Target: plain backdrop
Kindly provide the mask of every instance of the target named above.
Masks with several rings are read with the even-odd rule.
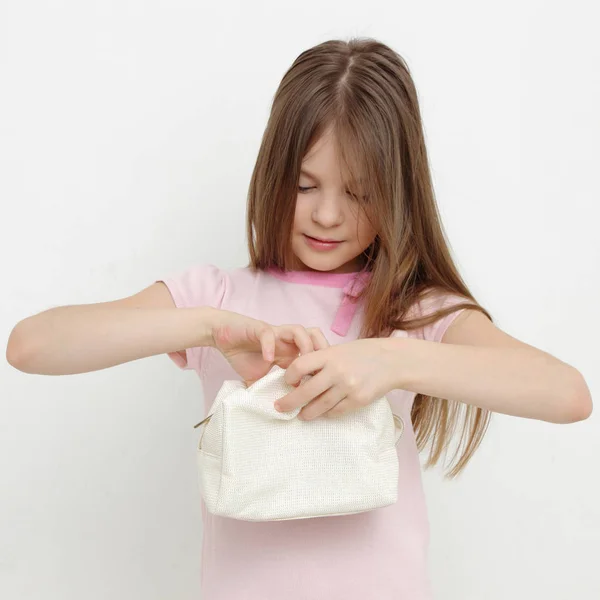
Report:
[[[437,197],[454,257],[477,300],[490,311],[499,327],[579,368],[598,402],[600,262],[599,235],[600,83],[597,5],[586,1],[434,2],[208,2],[119,0],[53,2],[2,0],[0,4],[0,262],[1,270],[0,336],[4,344],[17,321],[53,306],[104,301],[130,295],[160,278],[206,260],[225,268],[246,265],[245,204],[248,184],[275,90],[284,73],[301,51],[326,39],[368,35],[389,44],[407,60],[418,89]],[[28,375],[0,362],[0,596],[8,600],[197,600],[202,529],[195,460],[196,424],[202,416],[201,388],[194,372],[181,372],[164,354],[93,373],[59,377]],[[597,408],[589,420],[566,426],[496,415],[483,445],[462,476],[448,483],[437,468],[424,474],[431,525],[430,566],[437,600],[597,600],[600,596],[600,419]]]

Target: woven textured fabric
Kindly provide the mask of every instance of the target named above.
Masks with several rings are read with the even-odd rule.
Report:
[[[275,365],[268,374],[247,388],[243,382],[234,380],[225,381],[217,395],[207,416],[195,427],[201,426],[197,452],[200,490],[208,511],[216,515],[248,521],[272,521],[362,513],[397,502],[398,462],[396,445],[405,427],[401,417],[393,414],[388,400],[383,397],[364,407],[340,416],[302,421],[296,418],[301,409],[280,413],[274,409],[274,402],[295,389],[284,381],[284,370]]]

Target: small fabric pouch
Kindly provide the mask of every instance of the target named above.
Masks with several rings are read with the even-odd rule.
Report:
[[[201,427],[197,451],[197,460],[200,490],[208,511],[216,515],[248,521],[272,521],[352,514],[371,510],[395,503],[397,499],[398,469],[397,444],[404,430],[404,420],[393,412],[388,400],[383,397],[360,409],[335,417],[320,417],[307,421],[296,419],[302,407],[281,414],[274,407],[275,401],[296,389],[284,381],[285,370],[275,365],[268,374],[248,387],[241,381],[225,381],[205,418],[194,427]]]

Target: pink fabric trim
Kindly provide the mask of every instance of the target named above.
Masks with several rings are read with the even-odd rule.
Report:
[[[343,287],[347,285],[349,281],[353,280],[359,272],[339,273],[333,273],[325,271],[284,271],[275,267],[267,268],[268,273],[277,278],[289,282],[302,284],[319,285],[329,287]]]
[[[367,283],[370,277],[370,272],[362,272],[346,283],[343,289],[344,295],[333,322],[331,330],[341,336],[346,336],[358,306],[356,299]]]

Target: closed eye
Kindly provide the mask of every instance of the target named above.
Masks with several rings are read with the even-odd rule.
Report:
[[[313,189],[314,186],[299,186],[297,190],[301,193],[306,193],[308,190]],[[347,189],[346,193],[355,200],[358,200],[358,197],[354,194],[348,190]]]

